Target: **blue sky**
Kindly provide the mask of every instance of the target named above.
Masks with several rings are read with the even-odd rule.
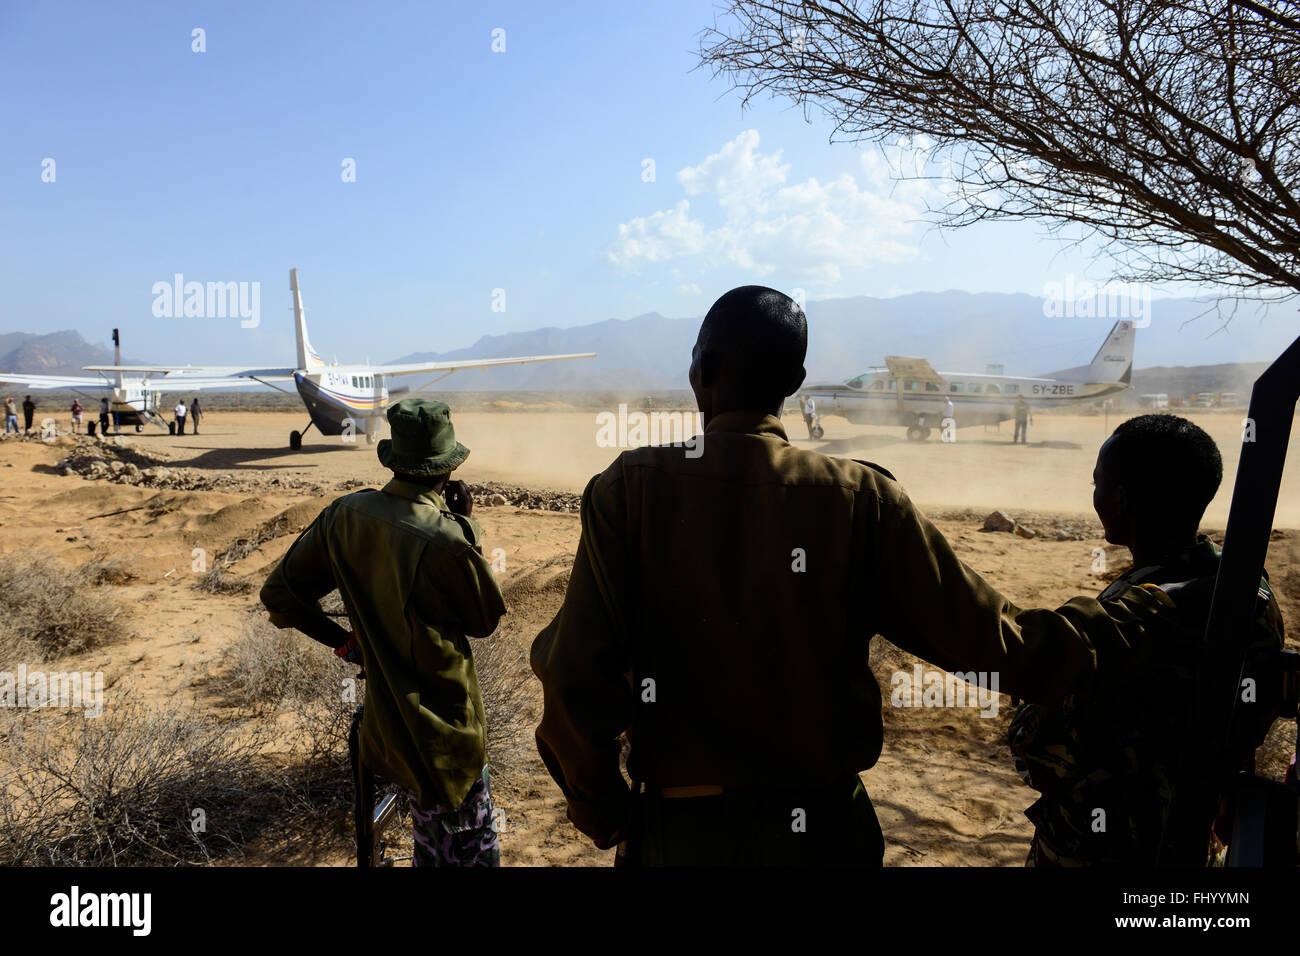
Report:
[[[1105,268],[1031,224],[992,224],[942,233],[918,221],[926,196],[914,186],[894,186],[876,149],[828,144],[828,122],[770,100],[742,112],[738,96],[696,64],[700,33],[716,16],[713,2],[445,3],[39,3],[4,0],[0,22],[0,331],[78,330],[96,342],[118,325],[131,355],[169,362],[288,364],[292,354],[287,272],[298,266],[314,341],[321,353],[348,361],[465,347],[484,334],[580,324],[656,311],[671,316],[701,316],[716,296],[734,285],[755,281],[818,298],[956,289],[1036,293],[1068,273],[1104,281]],[[260,282],[261,323],[246,330],[237,319],[156,317],[152,287],[178,273],[188,281]],[[194,28],[205,31],[206,52],[192,51]],[[45,159],[55,160],[55,182],[41,181]],[[346,159],[355,160],[356,182],[341,181]],[[505,53],[491,50],[497,28],[505,31]],[[645,159],[654,160],[654,182],[644,181]],[[496,289],[504,289],[504,311],[493,311]]]

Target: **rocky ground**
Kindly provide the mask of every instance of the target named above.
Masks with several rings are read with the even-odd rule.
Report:
[[[69,452],[53,466],[61,476],[71,475],[118,484],[170,490],[248,492],[272,490],[321,495],[367,487],[367,483],[352,478],[328,484],[290,476],[224,473],[172,466],[165,455],[143,452],[126,444],[119,438],[101,439],[78,435],[62,437],[55,443]],[[470,485],[476,504],[513,506],[526,509],[560,512],[579,511],[580,495],[569,492],[530,488],[494,481]]]

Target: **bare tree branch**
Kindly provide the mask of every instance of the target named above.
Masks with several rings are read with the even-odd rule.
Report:
[[[761,94],[791,99],[807,112],[820,109],[834,122],[832,140],[883,142],[926,137],[933,143],[930,177],[946,162],[949,197],[929,210],[940,226],[958,227],[988,220],[1036,219],[1056,232],[1075,225],[1101,239],[1128,281],[1184,281],[1222,285],[1247,298],[1286,298],[1300,292],[1300,155],[1296,149],[1300,121],[1300,4],[1295,0],[853,0],[731,0],[722,19],[701,41],[701,62],[731,81],[745,105]]]

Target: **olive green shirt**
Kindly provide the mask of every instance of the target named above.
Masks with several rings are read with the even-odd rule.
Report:
[[[1000,691],[1027,698],[1057,697],[1094,675],[1098,656],[1123,657],[1126,623],[1146,612],[1141,594],[1103,608],[1093,599],[1080,597],[1056,612],[1019,610],[959,560],[936,527],[914,507],[899,484],[871,465],[795,448],[774,416],[733,411],[710,420],[695,458],[682,447],[649,447],[626,451],[588,485],[582,503],[582,533],[563,607],[534,643],[530,661],[544,688],[544,715],[537,732],[539,752],[568,799],[570,819],[601,846],[617,840],[630,819],[629,790],[619,770],[619,735],[627,729],[632,743],[627,768],[633,779],[661,786],[798,787],[828,784],[875,765],[882,747],[881,693],[868,663],[869,642],[875,634],[949,671],[998,672]]]
[[[413,482],[394,479],[380,491],[370,489],[343,496],[327,506],[291,547],[262,587],[261,598],[277,627],[294,627],[334,647],[345,643],[348,634],[321,611],[318,599],[338,587],[362,652],[366,677],[365,710],[360,736],[361,758],[384,778],[415,793],[422,807],[460,805],[481,773],[486,760],[484,711],[468,638],[490,635],[506,609],[489,562],[481,554],[482,531],[475,521],[451,512],[440,495]]]

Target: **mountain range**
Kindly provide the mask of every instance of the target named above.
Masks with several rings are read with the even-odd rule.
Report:
[[[893,355],[925,357],[939,371],[984,371],[988,365],[1001,365],[1007,375],[1041,375],[1089,363],[1114,321],[1110,318],[1049,318],[1042,299],[1030,295],[951,292],[906,295],[887,299],[864,297],[812,301],[807,306],[810,333],[807,366],[810,382],[840,382]],[[415,352],[393,359],[399,363],[595,351],[597,359],[471,371],[451,377],[438,387],[450,390],[573,390],[648,391],[686,387],[686,372],[701,317],[671,318],[652,312],[629,319],[610,319],[587,325],[483,336],[470,347],[444,352]],[[1150,325],[1137,329],[1134,387],[1143,391],[1178,391],[1157,386],[1178,375],[1178,366],[1222,365],[1224,388],[1239,388],[1259,371],[1241,372],[1237,364],[1269,362],[1300,332],[1293,305],[1246,306],[1226,325],[1203,299],[1167,299],[1151,302]],[[111,363],[111,347],[88,344],[75,330],[40,335],[16,332],[0,335],[0,370],[48,374],[77,374],[84,365]],[[1142,374],[1159,367],[1170,374]]]

